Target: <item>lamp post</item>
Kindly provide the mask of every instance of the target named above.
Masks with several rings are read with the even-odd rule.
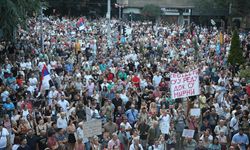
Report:
[[[111,40],[111,0],[108,0],[107,3],[107,17],[108,21],[107,30],[107,42],[108,50],[111,46],[111,42],[110,44]]]
[[[119,8],[119,17],[118,15],[120,21],[122,18],[122,8],[125,7],[121,4],[116,3],[115,6],[117,8]]]
[[[132,24],[133,18],[133,13],[131,11],[129,17],[130,15],[130,20]]]
[[[41,32],[41,51],[44,51],[44,44],[43,31],[43,7],[41,7],[40,12],[40,26],[41,30],[40,28]]]

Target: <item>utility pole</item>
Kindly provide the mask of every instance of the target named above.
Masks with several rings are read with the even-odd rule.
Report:
[[[121,7],[123,7],[119,5],[118,8],[119,6],[119,20],[121,20]]]
[[[111,47],[111,0],[108,0],[107,3],[107,17],[108,21],[107,32],[107,43],[108,49],[107,49],[108,51]],[[107,51],[106,52],[107,54]]]
[[[44,51],[44,44],[43,31],[43,8],[41,5],[40,14],[40,26],[41,30],[40,28],[41,32],[41,51]]]

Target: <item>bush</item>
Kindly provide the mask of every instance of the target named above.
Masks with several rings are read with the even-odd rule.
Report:
[[[239,36],[236,30],[234,30],[232,39],[231,44],[230,50],[228,58],[229,65],[230,64],[234,66],[237,64],[240,65],[244,63],[245,62],[244,60],[242,47],[241,49],[240,44]]]
[[[242,78],[246,78],[246,80],[250,80],[250,68],[245,68],[247,69],[243,69],[239,71],[239,76]]]

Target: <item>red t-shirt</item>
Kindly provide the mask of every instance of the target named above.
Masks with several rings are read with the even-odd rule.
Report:
[[[16,81],[19,87],[21,87],[23,84],[23,80],[21,79],[16,79]]]
[[[250,85],[248,85],[244,88],[246,88],[246,92],[248,95],[249,97],[250,95]]]
[[[21,109],[24,109],[25,105],[28,110],[32,110],[32,103],[30,102],[22,102],[21,105]]]
[[[140,82],[140,78],[138,76],[134,76],[132,79],[132,82],[135,87],[139,87]]]
[[[110,80],[114,81],[113,80],[114,78],[114,74],[113,73],[109,73],[107,77],[108,82]]]

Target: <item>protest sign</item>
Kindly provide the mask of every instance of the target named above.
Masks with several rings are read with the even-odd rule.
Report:
[[[92,137],[97,135],[101,135],[102,133],[102,124],[101,120],[89,120],[91,121],[83,122],[83,131],[85,136],[88,137]]]
[[[193,138],[195,130],[185,129],[184,128],[182,135],[182,137],[189,138]]]
[[[192,96],[200,94],[199,82],[199,78],[198,69],[190,71],[189,72],[180,74],[181,73],[171,73],[170,78],[170,83],[171,97],[172,99],[181,98]]]
[[[200,108],[192,108],[190,111],[190,115],[193,116],[199,117],[201,113],[201,112]]]

